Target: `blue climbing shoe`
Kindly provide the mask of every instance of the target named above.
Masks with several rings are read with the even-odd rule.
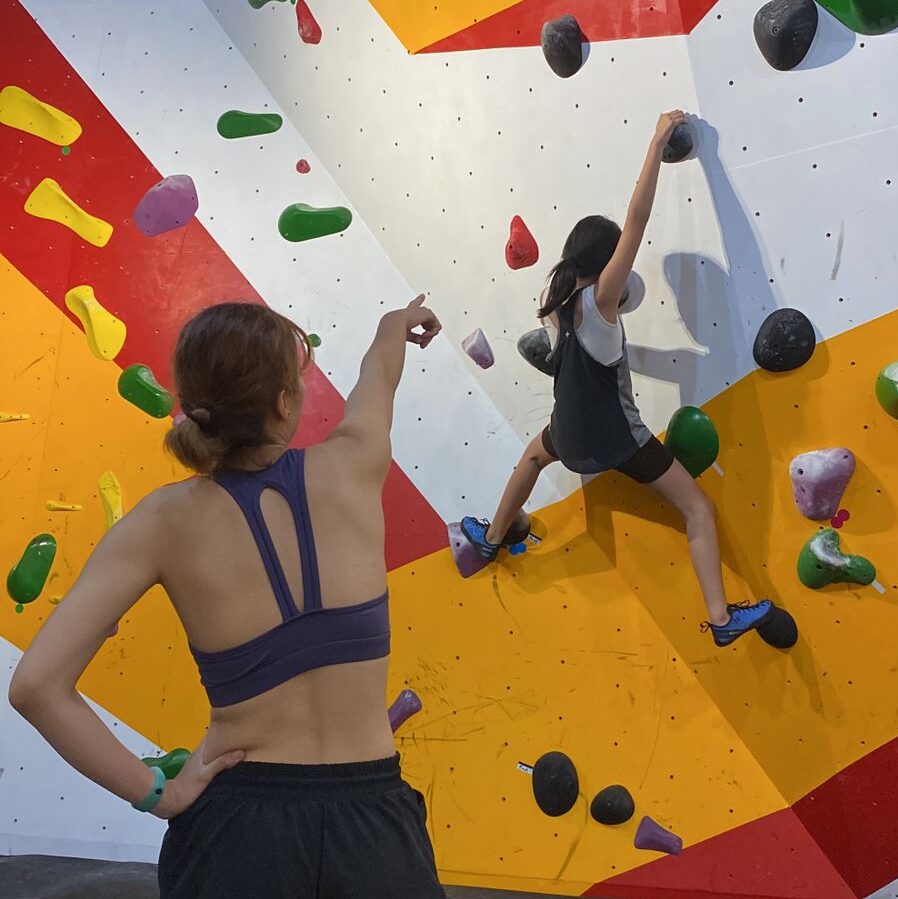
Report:
[[[470,516],[465,516],[461,522],[461,528],[464,535],[477,549],[480,556],[488,562],[493,562],[497,557],[502,544],[493,544],[485,539],[491,523],[485,519],[480,520]]]
[[[746,601],[738,604],[729,604],[730,620],[724,625],[715,625],[709,622],[703,622],[701,628],[703,632],[711,630],[716,646],[721,647],[728,646],[745,633],[765,623],[772,616],[775,607],[770,600],[765,599],[755,604],[750,604]]]

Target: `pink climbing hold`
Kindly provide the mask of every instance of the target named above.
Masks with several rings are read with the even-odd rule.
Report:
[[[148,190],[135,208],[133,219],[143,233],[149,238],[186,225],[198,210],[198,199],[195,185],[189,174],[167,176]]]
[[[467,355],[480,367],[484,369],[491,367],[494,363],[494,356],[492,350],[488,341],[482,330],[479,328],[463,340],[462,347]]]
[[[840,529],[844,523],[850,519],[850,513],[844,509],[840,509],[830,521],[831,526],[836,529]]]
[[[301,38],[304,43],[316,45],[321,42],[322,34],[321,29],[310,9],[304,0],[296,0],[296,9],[299,33]]]
[[[673,855],[678,855],[682,850],[683,842],[680,837],[660,825],[647,815],[641,820],[634,838],[634,848],[662,852]]]
[[[479,572],[489,564],[480,554],[476,546],[463,533],[460,522],[454,522],[447,525],[449,543],[455,563],[462,577],[467,578]]]
[[[855,469],[855,457],[848,448],[841,447],[820,450],[796,456],[789,465],[795,501],[803,515],[812,520],[819,521],[835,518],[845,490]]]
[[[505,249],[506,262],[511,269],[516,270],[534,265],[539,259],[539,248],[534,238],[521,217],[516,215],[512,220],[510,228],[510,236]]]
[[[296,164],[296,171],[302,174],[306,174],[310,172],[310,166],[309,162],[305,159],[300,159]]]

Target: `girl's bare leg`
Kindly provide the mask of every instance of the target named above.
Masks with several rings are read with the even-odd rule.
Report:
[[[667,472],[648,486],[675,506],[685,518],[691,559],[709,614],[710,623],[718,625],[724,624],[730,619],[723,583],[714,504],[680,463],[675,461]]]
[[[557,459],[545,451],[540,433],[531,440],[509,480],[486,535],[486,541],[495,544],[500,543],[507,532],[517,514],[529,497],[542,470]]]

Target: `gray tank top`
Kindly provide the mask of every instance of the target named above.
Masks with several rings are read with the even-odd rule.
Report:
[[[627,354],[626,338],[621,324],[622,354],[619,360],[607,366],[593,358],[582,343],[574,324],[575,309],[582,290],[572,297],[557,310],[559,329],[558,338],[549,360],[553,371],[555,404],[550,424],[550,435],[559,458],[566,467],[577,473],[592,474],[618,467],[629,459],[652,438],[652,433],[642,421],[635,403]]]

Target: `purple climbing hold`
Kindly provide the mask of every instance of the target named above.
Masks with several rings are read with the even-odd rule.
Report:
[[[488,341],[482,330],[479,328],[463,340],[462,347],[467,355],[480,367],[484,369],[491,367],[494,363],[494,356],[492,350]]]
[[[682,851],[683,840],[678,836],[660,825],[647,815],[641,820],[634,838],[634,848],[662,852],[673,855],[677,855]]]
[[[844,492],[855,469],[855,456],[846,447],[819,450],[799,455],[791,461],[790,470],[795,500],[802,514],[811,520],[820,521],[830,519],[837,515]]]
[[[467,578],[479,572],[489,564],[481,555],[476,547],[463,533],[460,522],[455,522],[448,525],[448,539],[455,563],[462,577]]]
[[[185,226],[198,210],[198,199],[195,185],[190,175],[183,174],[166,177],[148,190],[135,208],[133,219],[140,229],[148,238]]]
[[[424,707],[417,694],[412,689],[403,689],[388,710],[388,715],[391,728],[394,733],[413,715],[420,711]]]

